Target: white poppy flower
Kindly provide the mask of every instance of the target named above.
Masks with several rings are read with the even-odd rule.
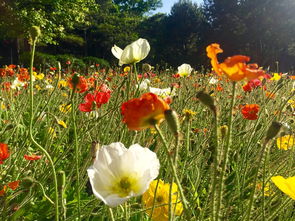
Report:
[[[25,83],[21,81],[17,80],[19,79],[17,77],[13,82],[10,87],[12,88],[10,89],[16,90],[14,89],[18,89],[18,90],[25,86]]]
[[[213,77],[211,77],[209,81],[209,84],[214,84],[218,83],[219,80]]]
[[[182,77],[189,76],[191,74],[192,70],[193,70],[189,64],[182,64],[182,65],[178,67],[178,74]]]
[[[150,80],[148,79],[144,79],[138,86],[137,84],[137,89],[139,87],[140,90],[143,91],[148,89],[149,88]]]
[[[96,158],[92,166],[87,171],[94,195],[101,200],[108,206],[114,207],[123,203],[132,197],[141,195],[148,189],[149,185],[159,174],[160,163],[155,153],[146,148],[141,147],[139,144],[133,144],[128,150],[120,141],[109,145],[102,146],[96,153]]]
[[[114,56],[118,59],[119,59],[119,65],[121,66],[124,64],[128,64],[137,63],[146,58],[150,50],[150,46],[147,40],[145,39],[139,38],[138,40],[130,44],[124,48],[124,50],[115,45],[113,46],[111,50]]]
[[[175,96],[175,92],[174,87],[172,89],[170,88],[161,89],[159,88],[150,87],[149,89],[151,93],[153,93],[163,98],[165,98],[169,96]]]

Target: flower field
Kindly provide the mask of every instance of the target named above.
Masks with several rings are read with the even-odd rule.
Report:
[[[221,61],[217,55],[223,52],[222,45],[215,43],[204,48],[211,66],[207,71],[195,71],[189,64],[183,64],[176,70],[170,69],[159,71],[144,62],[150,51],[149,41],[141,38],[122,49],[116,46],[110,49],[118,61],[118,65],[111,68],[103,68],[98,64],[91,64],[86,70],[74,70],[71,61],[51,67],[34,67],[34,52],[39,33],[36,28],[32,35],[33,49],[31,67],[8,65],[0,69],[0,217],[4,220],[151,220],[159,221],[172,220],[294,220],[295,181],[294,160],[295,136],[295,77],[285,73],[274,73],[264,69],[244,55],[233,55]]]

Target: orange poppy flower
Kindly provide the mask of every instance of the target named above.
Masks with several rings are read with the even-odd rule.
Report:
[[[7,159],[10,155],[8,149],[8,145],[3,143],[0,143],[0,164],[3,164],[3,161]]]
[[[123,116],[123,122],[127,124],[127,127],[131,130],[140,130],[148,128],[160,123],[164,120],[165,116],[164,117],[164,112],[170,108],[168,104],[162,99],[156,95],[152,93],[145,93],[139,98],[135,98],[128,101],[122,104],[121,108],[121,112]]]
[[[19,81],[26,82],[24,81],[28,81],[30,80],[30,76],[28,70],[29,69],[24,68],[20,68],[19,73],[17,76]]]
[[[19,186],[20,181],[18,180],[16,181],[14,181],[7,184],[10,189],[12,190],[16,190]]]
[[[78,80],[76,87],[76,88],[75,92],[82,93],[88,90],[87,80],[82,76],[77,76]],[[68,83],[71,89],[75,88],[74,87],[74,85],[73,78],[69,78],[68,81]]]
[[[241,110],[241,114],[242,113],[244,118],[250,120],[256,120],[258,117],[257,113],[259,112],[259,107],[260,109],[259,105],[255,104],[248,104],[244,106],[243,106]]]
[[[241,55],[237,55],[230,57],[227,58],[223,63],[219,63],[217,58],[217,54],[222,53],[223,51],[220,47],[220,45],[215,43],[214,43],[206,47],[207,55],[211,60],[211,64],[214,71],[220,76],[224,74],[231,80],[234,81],[240,81],[246,78],[249,80],[257,78],[260,76],[263,76],[264,72],[263,70],[259,69],[257,64],[246,64],[246,62],[249,62],[250,58],[246,56]]]
[[[4,185],[2,190],[0,190],[0,197],[5,195],[5,194],[7,190],[7,185]]]

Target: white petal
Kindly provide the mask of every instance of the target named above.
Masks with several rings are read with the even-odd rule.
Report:
[[[136,41],[132,43],[125,47],[122,54],[120,59],[119,64],[125,64],[136,63],[144,59],[148,54],[150,50],[150,46],[147,40],[141,38]]]
[[[112,54],[118,59],[120,60],[123,50],[117,46],[115,45],[114,45],[111,50]]]

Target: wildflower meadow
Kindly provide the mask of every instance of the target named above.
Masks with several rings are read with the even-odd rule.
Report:
[[[29,65],[7,64],[0,68],[0,218],[5,221],[82,220],[169,221],[173,220],[234,221],[268,220],[283,221],[295,220],[294,208],[295,204],[295,76],[290,72],[282,72],[262,66],[246,54],[235,53],[230,55],[220,42],[212,42],[197,52],[204,54],[208,65],[199,70],[185,61],[176,68],[161,68],[145,62],[153,49],[151,42],[142,36],[120,48],[114,44],[109,50],[117,61],[110,66],[94,61],[83,67],[76,66],[74,60],[58,60],[51,65],[37,61],[40,40],[44,34],[42,27],[33,26],[28,30],[30,47]]]

